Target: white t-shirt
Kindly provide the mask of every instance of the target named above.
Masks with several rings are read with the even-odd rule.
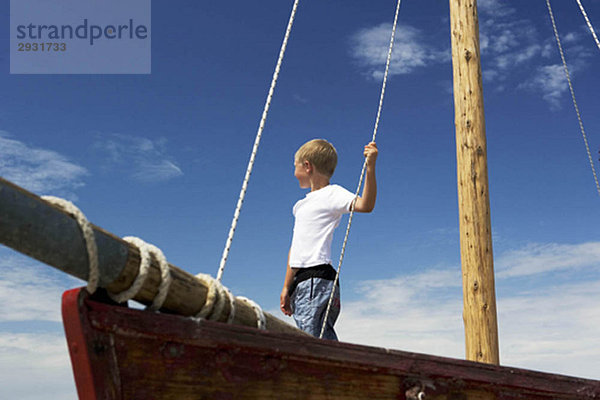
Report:
[[[310,192],[293,206],[295,221],[289,260],[290,268],[304,268],[331,263],[331,246],[334,230],[338,226],[343,214],[348,213],[355,195],[339,185],[329,185],[318,190]]]

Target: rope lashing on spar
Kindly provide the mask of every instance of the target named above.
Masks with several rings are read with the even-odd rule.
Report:
[[[196,317],[212,320],[219,320],[222,316],[226,299],[229,301],[230,311],[227,319],[227,323],[232,323],[235,317],[236,311],[236,299],[247,303],[255,312],[257,319],[257,328],[264,330],[266,327],[266,317],[261,307],[255,302],[243,296],[235,296],[223,285],[218,280],[207,274],[199,274],[195,276],[206,284],[205,285],[209,288],[206,302]]]
[[[589,161],[597,191],[600,196],[600,185],[594,164],[587,137],[584,127],[580,111],[576,100],[572,82],[571,79],[564,52],[559,35],[553,12],[551,7],[550,0],[546,0],[548,10],[554,33],[561,58],[563,67],[570,91],[574,108],[578,119],[580,130],[582,135]]]
[[[295,0],[290,16],[279,54],[269,91],[267,97],[251,154],[234,214],[232,222],[223,252],[216,278],[219,281],[221,281],[226,264],[233,238],[237,225],[243,203],[256,156],[269,110],[271,101],[279,74],[281,65],[283,60],[291,30],[294,22],[296,11],[298,6],[299,0]]]
[[[152,311],[156,311],[160,309],[164,303],[172,280],[170,273],[169,265],[163,253],[159,248],[136,237],[126,237],[122,239],[134,245],[139,249],[141,258],[140,267],[140,271],[134,282],[130,288],[123,292],[118,294],[109,294],[114,300],[120,303],[124,302],[132,298],[138,293],[147,277],[150,266],[152,255],[158,261],[161,273],[161,281],[158,290],[158,292],[151,305],[146,308]]]
[[[92,226],[81,210],[69,201],[58,197],[50,196],[41,196],[45,201],[58,207],[73,217],[77,222],[82,233],[88,256],[88,261],[89,265],[87,291],[92,295],[97,289],[99,281],[99,273],[97,247]]]
[[[328,319],[333,301],[335,297],[335,292],[339,281],[339,277],[345,253],[347,242],[354,213],[354,209],[363,181],[367,165],[365,158],[360,176],[358,185],[355,194],[355,198],[351,205],[349,217],[338,265],[326,311],[324,316],[323,323],[319,338],[323,338]],[[398,0],[397,2],[390,40],[383,79],[378,108],[375,121],[372,138],[372,142],[375,142],[378,130],[388,76],[390,63],[393,49],[398,17],[401,4],[401,0]]]
[[[166,299],[172,280],[169,265],[163,253],[159,248],[136,237],[126,237],[122,239],[136,247],[140,254],[140,264],[138,274],[129,288],[119,293],[107,292],[113,300],[119,303],[123,303],[135,297],[142,287],[149,273],[152,257],[157,261],[161,274],[161,279],[157,293],[152,302],[146,309],[152,311],[160,310]],[[92,294],[97,290],[100,277],[97,246],[92,226],[82,211],[68,200],[52,196],[42,196],[44,200],[58,207],[73,217],[80,227],[86,247],[89,267],[87,291]],[[231,291],[209,275],[205,274],[200,274],[196,277],[208,287],[207,299],[196,317],[217,321],[221,318],[227,302],[229,303],[229,312],[226,323],[233,323],[236,311],[236,298]],[[252,307],[257,316],[257,328],[266,330],[266,319],[260,306],[251,300],[243,297],[237,297]]]
[[[267,329],[266,328],[266,318],[263,311],[259,305],[257,303],[247,297],[239,296],[236,298],[238,299],[245,302],[250,305],[253,309],[257,317],[257,328],[263,330]]]
[[[224,286],[210,275],[201,273],[195,276],[202,281],[208,288],[207,299],[201,310],[196,315],[197,318],[202,318],[212,320],[219,320],[225,307],[225,299],[229,301],[230,310],[228,318],[228,323],[231,323],[235,317],[236,306],[235,305],[235,296],[232,295],[231,291]]]
[[[121,303],[133,298],[139,291],[147,278],[152,256],[154,256],[159,265],[161,273],[161,281],[159,285],[158,291],[152,303],[147,309],[153,311],[160,309],[166,298],[172,280],[169,267],[165,257],[161,250],[155,246],[145,242],[142,239],[134,237],[125,237],[124,240],[138,248],[141,260],[138,274],[130,287],[122,292],[118,293],[112,293],[108,292],[109,296],[116,302]],[[92,226],[81,210],[68,200],[52,196],[43,196],[42,198],[48,202],[58,207],[73,217],[77,222],[82,232],[87,252],[89,265],[87,290],[91,295],[96,291],[99,283],[98,251]]]

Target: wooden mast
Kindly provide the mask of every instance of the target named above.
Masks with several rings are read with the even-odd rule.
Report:
[[[469,360],[499,365],[498,331],[497,324],[489,197],[487,164],[487,154],[480,57],[477,0],[450,0],[451,33],[454,89],[456,141],[461,254],[463,283],[464,319],[466,347],[466,356]]]

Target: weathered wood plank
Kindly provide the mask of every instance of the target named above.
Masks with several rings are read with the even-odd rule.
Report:
[[[407,390],[419,384],[425,384],[425,392],[429,399],[453,399],[476,398],[478,394],[510,400],[600,399],[600,382],[479,363],[335,342],[262,331],[250,328],[160,314],[153,315],[137,310],[111,306],[86,299],[86,294],[76,290],[64,293],[63,304],[66,332],[70,350],[75,347],[95,353],[96,360],[102,359],[91,368],[95,382],[107,382],[109,374],[121,393],[104,389],[114,384],[106,383],[96,389],[95,397],[80,397],[81,400],[98,399],[327,399],[405,399]],[[79,377],[79,371],[86,371],[71,351],[77,388],[91,380]],[[92,332],[83,337],[71,334],[72,320],[83,325]],[[112,363],[117,365],[117,374],[108,367]]]

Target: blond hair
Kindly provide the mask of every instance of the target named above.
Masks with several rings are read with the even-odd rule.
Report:
[[[298,162],[309,161],[315,168],[319,172],[329,177],[333,176],[337,163],[337,152],[333,145],[324,139],[314,139],[307,142],[298,149],[295,155],[295,161]]]

